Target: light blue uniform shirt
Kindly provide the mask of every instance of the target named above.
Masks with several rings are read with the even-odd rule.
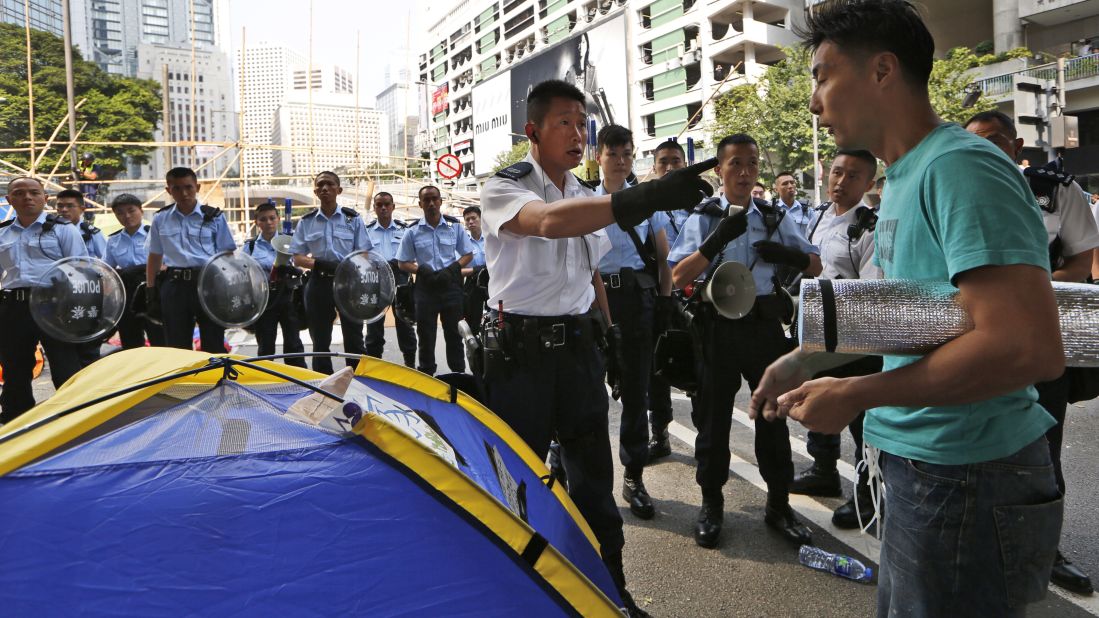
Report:
[[[251,239],[245,242],[245,251],[254,258],[259,265],[263,268],[264,272],[270,272],[273,268],[277,253],[269,240],[265,239],[260,235],[253,240]]]
[[[146,249],[148,253],[162,255],[164,266],[175,268],[195,268],[202,267],[210,257],[222,252],[236,250],[236,245],[223,214],[208,222],[204,220],[201,206],[197,205],[189,214],[183,215],[174,204],[159,211],[154,216],[148,236]]]
[[[443,217],[435,228],[431,226],[423,219],[410,226],[402,241],[397,254],[397,260],[404,262],[415,262],[420,265],[426,265],[435,271],[441,271],[462,256],[473,253],[472,240],[460,222]]]
[[[382,227],[376,219],[366,229],[374,251],[387,261],[396,259],[397,252],[409,226],[403,223],[392,219],[388,227]]]
[[[644,270],[644,263],[628,233],[616,224],[612,224],[603,229],[611,242],[611,250],[602,257],[599,263],[599,269],[602,274],[617,273],[623,269]],[[648,218],[633,228],[644,245],[651,230],[658,231],[665,228],[668,223],[667,214],[658,211]],[[595,191],[596,195],[607,195],[605,188],[601,183]]]
[[[786,218],[791,219],[799,228],[803,236],[808,237],[808,228],[813,218],[814,208],[795,199],[794,205],[788,207],[780,199],[775,201],[778,206],[786,211]]]
[[[819,249],[805,239],[798,225],[788,215],[782,218],[775,232],[768,238],[763,215],[753,203],[748,214],[749,230],[725,246],[721,254],[723,261],[736,261],[750,267],[756,287],[757,295],[766,295],[774,293],[774,285],[772,279],[775,274],[775,265],[761,260],[752,244],[764,240],[770,240],[806,253],[819,255]],[[668,263],[673,266],[696,251],[702,243],[717,226],[719,218],[695,212],[689,217],[669,254]],[[729,201],[721,195],[721,208],[728,208]]]
[[[87,249],[76,226],[58,220],[49,232],[43,233],[42,228],[48,213],[42,212],[30,226],[24,228],[16,218],[9,224],[0,229],[0,269],[3,273],[0,279],[0,289],[13,289],[35,286],[54,262],[65,257],[88,255]]]
[[[667,224],[665,228],[669,248],[674,245],[683,227],[690,215],[690,211],[679,209],[680,210],[671,211],[664,213],[667,217]]]
[[[319,208],[302,217],[296,228],[290,248],[291,253],[297,255],[309,255],[317,259],[339,262],[352,253],[363,250],[370,251],[373,247],[361,216],[350,216],[341,208],[337,208],[331,217],[326,216]]]
[[[89,255],[100,259],[104,259],[106,254],[107,242],[105,237],[102,232],[97,230],[95,233],[90,235],[86,241],[84,241]],[[78,228],[82,238],[86,231],[85,228],[86,222],[81,222]]]
[[[472,268],[478,268],[486,266],[485,251],[485,235],[482,233],[481,239],[474,239],[469,235],[467,230],[467,235],[472,245],[472,259],[467,267]]]
[[[108,237],[106,253],[104,259],[108,265],[120,269],[147,265],[147,251],[146,246],[148,235],[149,225],[141,225],[131,236],[123,229],[113,233]]]

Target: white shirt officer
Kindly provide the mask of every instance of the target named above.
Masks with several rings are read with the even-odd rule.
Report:
[[[290,253],[301,255],[309,254],[315,259],[339,262],[352,253],[363,250],[371,250],[373,246],[360,216],[354,210],[347,208],[337,208],[330,218],[317,208],[303,216],[297,225],[290,248]]]
[[[373,250],[388,262],[397,259],[397,252],[408,228],[407,224],[392,218],[388,227],[382,227],[378,220],[373,221],[366,229]]]
[[[160,210],[154,215],[148,236],[146,248],[147,252],[162,255],[164,265],[170,268],[200,268],[213,256],[224,251],[234,251],[237,247],[224,216],[210,206],[197,206],[187,215],[182,214],[174,203]]]
[[[1072,181],[1068,186],[1057,185],[1055,199],[1056,210],[1050,213],[1045,207],[1041,210],[1047,233],[1047,242],[1052,243],[1059,235],[1061,239],[1063,255],[1072,256],[1099,247],[1099,230],[1085,194],[1076,182]]]
[[[617,273],[625,268],[636,270],[643,270],[645,266],[634,243],[627,232],[616,224],[612,224],[603,230],[611,244],[610,250],[600,259],[599,268],[602,274]],[[661,211],[657,211],[648,219],[633,228],[643,245],[652,230],[658,231],[667,227],[668,219],[667,215]],[[595,188],[595,195],[608,195],[602,183]],[[626,183],[627,187],[632,185]]]
[[[547,178],[540,165],[529,155],[523,160],[534,168],[531,172],[516,180],[495,175],[487,181],[482,191],[481,200],[487,267],[490,274],[488,307],[496,309],[502,301],[505,312],[529,316],[579,315],[588,312],[595,299],[592,277],[601,259],[611,248],[610,242],[602,229],[582,237],[552,239],[533,236],[519,236],[501,228],[516,217],[525,204],[538,201],[548,203],[568,198],[593,196],[593,192],[585,187],[571,174],[567,175],[563,192]]]
[[[131,236],[125,229],[120,229],[110,235],[107,239],[106,255],[103,259],[109,265],[118,269],[122,269],[137,266],[145,266],[147,262],[147,251],[146,246],[150,225],[140,225]]]
[[[858,208],[870,208],[861,202],[848,210],[842,215],[837,215],[835,204],[828,202],[824,210],[815,209],[813,219],[809,227],[809,242],[819,247],[823,269],[820,278],[833,279],[878,279],[885,278],[881,268],[874,263],[874,233],[865,229],[857,241],[851,242],[848,236],[848,227],[856,222]]]
[[[397,259],[401,262],[415,262],[420,265],[426,265],[436,272],[441,271],[461,257],[473,253],[472,240],[458,219],[443,214],[437,226],[432,227],[424,217],[410,225],[403,238],[397,253]]]
[[[3,272],[0,282],[0,289],[6,290],[36,286],[41,278],[56,261],[66,257],[89,255],[77,227],[43,211],[32,224],[25,228],[20,224],[17,217],[5,221],[0,228],[0,268]]]

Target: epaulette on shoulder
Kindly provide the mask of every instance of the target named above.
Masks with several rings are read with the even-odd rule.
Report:
[[[502,169],[495,174],[496,176],[513,180],[518,180],[532,172],[534,166],[530,163],[525,161],[520,161]]]
[[[695,206],[692,212],[694,213],[720,217],[724,216],[725,212],[721,205],[721,201],[720,197],[711,197],[701,202]]]
[[[1075,178],[1075,176],[1064,172],[1055,170],[1048,166],[1033,166],[1023,169],[1024,176],[1056,182],[1064,186],[1071,184]]]
[[[379,222],[376,218],[375,220],[365,226],[368,229],[374,228],[374,227],[378,226]]]
[[[221,214],[221,210],[222,209],[207,205],[202,205],[200,209],[203,215],[204,222],[211,222]]]
[[[824,201],[814,209],[817,211],[822,212],[826,211],[831,207],[832,203],[831,201]]]
[[[96,234],[100,233],[100,229],[91,224],[84,220],[81,224],[81,229],[85,231],[88,235],[93,236]]]
[[[421,220],[421,218],[417,218],[407,222],[407,227],[411,228],[419,224]]]
[[[407,228],[408,224],[402,221],[398,220],[393,220],[394,224],[398,227],[403,228]]]
[[[341,211],[346,217],[351,218],[359,217],[359,213],[353,209],[348,207],[341,207]]]
[[[2,222],[0,222],[0,229],[10,226],[14,223],[16,219],[13,217],[11,218],[6,220]]]
[[[172,203],[174,204],[169,204],[163,207],[162,207],[155,212],[159,213],[164,212],[172,208],[176,204]]]
[[[125,228],[121,228],[107,235],[112,237],[118,235],[125,230],[123,229]]]
[[[151,227],[148,223],[143,226],[143,230],[147,233],[150,231]]]
[[[68,224],[72,223],[68,219],[64,219],[55,214],[51,213],[46,215],[42,228],[42,233],[48,233],[58,224]]]
[[[451,223],[461,223],[461,221],[457,218],[453,216],[444,214],[443,219]]]
[[[579,184],[584,187],[590,190],[594,191],[598,189],[600,183],[597,181],[587,181],[582,179],[574,174],[574,176]]]
[[[316,216],[320,210],[318,209],[320,208],[315,208],[302,216],[302,219],[306,219],[311,218]]]
[[[772,203],[766,200],[761,198],[753,197],[752,199],[755,206],[760,209],[770,209],[774,207]]]

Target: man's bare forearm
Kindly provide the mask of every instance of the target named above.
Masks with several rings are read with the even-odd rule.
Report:
[[[1093,258],[1092,255],[1095,250],[1088,250],[1072,256],[1065,256],[1063,266],[1052,273],[1052,278],[1054,281],[1078,283],[1085,281],[1092,267]]]
[[[673,270],[673,286],[676,288],[683,288],[688,284],[695,280],[709,265],[710,261],[699,252],[696,251],[679,262],[678,262]]]
[[[146,274],[146,285],[148,288],[152,288],[156,287],[156,277],[160,270],[162,265],[162,254],[149,253],[147,257]]]

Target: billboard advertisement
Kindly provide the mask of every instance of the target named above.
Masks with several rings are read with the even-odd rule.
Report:
[[[444,112],[447,106],[448,84],[444,84],[433,91],[432,96],[432,115],[434,116]]]
[[[587,95],[589,117],[597,122],[597,130],[610,123],[628,126],[629,118],[626,54],[622,52],[626,39],[624,13],[587,31],[575,34],[527,60],[521,62],[474,87],[474,165],[478,175],[488,174],[494,169],[496,156],[507,150],[524,135],[526,96],[533,86],[548,79],[561,79],[574,84]]]

